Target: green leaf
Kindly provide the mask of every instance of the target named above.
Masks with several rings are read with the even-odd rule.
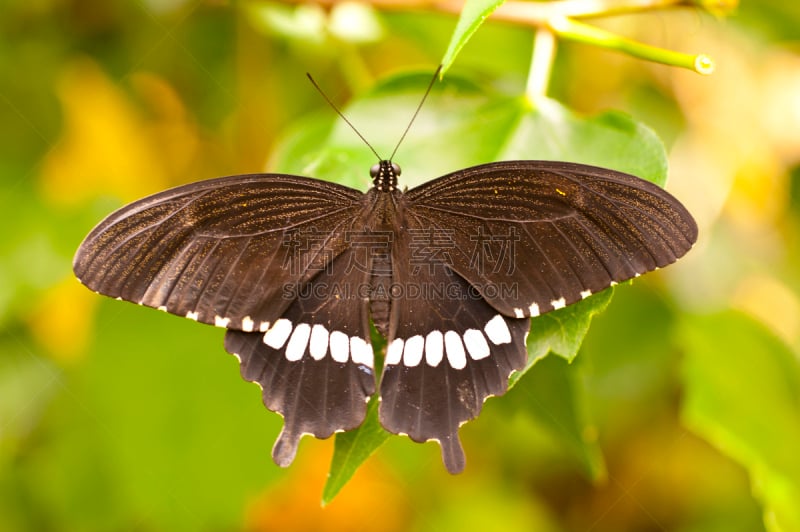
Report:
[[[487,94],[475,85],[460,78],[452,78],[432,91],[395,158],[403,168],[402,185],[411,187],[462,167],[495,160],[501,144],[517,122],[522,109],[519,99]],[[272,169],[330,180],[364,190],[372,184],[368,169],[377,161],[370,150],[348,126],[332,112],[323,120],[330,128],[327,136],[320,136],[325,127],[310,120],[280,144],[271,165]],[[404,129],[413,115],[430,80],[430,71],[387,78],[370,92],[354,100],[344,109],[344,113],[383,159],[393,152]],[[298,156],[306,146],[313,146],[308,157]]]
[[[587,476],[594,481],[604,478],[606,473],[605,464],[596,436],[596,430],[590,415],[585,388],[577,371],[568,365],[574,360],[595,315],[606,309],[613,295],[613,289],[608,289],[584,300],[533,319],[527,343],[528,363],[523,370],[513,373],[509,380],[509,390],[517,385],[522,377],[526,376],[522,387],[528,400],[526,409],[527,413],[552,435],[577,461]],[[535,366],[535,371],[529,371]]]
[[[585,390],[580,373],[564,359],[554,356],[546,356],[536,364],[536,370],[528,373],[523,385],[517,387],[517,392],[523,392],[526,406],[526,414],[533,418],[559,442],[559,446],[570,454],[579,463],[581,468],[589,478],[595,481],[604,478],[606,474],[605,464],[600,447],[597,441],[597,430],[590,419]]]
[[[800,413],[800,364],[796,355],[765,329],[747,316],[731,311],[708,316],[696,316],[685,320],[681,327],[686,349],[683,371],[686,392],[681,416],[687,425],[722,451],[748,469],[755,496],[763,503],[765,526],[772,531],[800,531]]]
[[[528,357],[528,365],[522,371],[514,373],[509,380],[509,388],[513,387],[528,370],[541,359],[551,352],[563,358],[568,362],[573,361],[588,330],[593,317],[604,310],[610,302],[613,294],[613,289],[608,289],[584,300],[533,319],[527,343]]]
[[[384,430],[380,424],[378,417],[379,401],[376,394],[370,401],[365,419],[361,426],[354,430],[337,435],[332,459],[330,472],[322,493],[322,504],[326,505],[331,502],[353,475],[363,462],[392,435]]]
[[[538,102],[536,107],[523,115],[513,132],[509,132],[507,142],[498,155],[498,159],[536,159],[569,161],[605,167],[632,174],[664,187],[667,175],[667,156],[663,144],[653,130],[623,113],[614,111],[605,113],[589,118],[578,115],[554,100],[543,100]]]
[[[466,43],[472,36],[487,17],[498,7],[502,4],[504,0],[466,0],[447,50],[442,60],[442,76],[447,71],[454,61],[456,57]]]
[[[562,160],[598,165],[628,172],[663,185],[666,175],[666,153],[659,139],[650,129],[620,113],[608,113],[589,118],[579,116],[555,101],[544,101],[534,108],[522,97],[487,91],[459,78],[449,77],[443,87],[434,89],[397,154],[396,161],[403,167],[402,184],[410,187],[459,169],[477,164],[508,159],[539,159]],[[370,185],[368,170],[375,162],[375,157],[349,127],[331,113],[331,117],[311,119],[282,143],[273,162],[274,170],[328,179],[363,190]],[[415,110],[430,78],[429,71],[389,78],[368,93],[353,101],[345,110],[346,115],[383,158],[392,153],[405,126]],[[612,291],[608,290],[578,303],[535,319],[528,339],[529,367],[512,377],[511,386],[538,360],[551,350],[570,361],[576,356],[593,316],[602,311],[611,299]],[[363,426],[348,434],[337,434],[336,451],[323,498],[328,503],[354,472],[387,438],[369,425],[378,421],[372,416]],[[603,472],[595,442],[585,442],[576,452],[593,478]],[[568,399],[562,394],[540,399],[548,404],[567,400],[576,412],[585,410],[578,386],[570,386]],[[586,429],[587,423],[573,415],[565,424],[567,433],[572,434],[569,446],[582,441],[577,435]]]

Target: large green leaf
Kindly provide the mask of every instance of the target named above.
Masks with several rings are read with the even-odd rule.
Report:
[[[666,176],[666,157],[663,145],[650,129],[620,113],[608,113],[589,118],[579,116],[555,101],[544,101],[533,108],[525,98],[485,91],[461,79],[448,78],[446,83],[434,89],[395,159],[403,168],[402,185],[412,186],[463,167],[505,159],[543,159],[572,161],[604,166],[631,173],[660,184],[664,183]],[[332,128],[315,121],[301,125],[282,144],[272,162],[273,169],[328,179],[363,189],[370,185],[368,170],[376,158],[349,127],[331,113]],[[344,112],[383,158],[392,153],[399,137],[416,107],[429,79],[428,72],[394,77],[352,102]],[[575,357],[593,316],[604,309],[611,297],[610,290],[569,307],[534,319],[528,341],[530,357],[528,368],[551,350],[570,361]],[[324,500],[329,501],[364,460],[386,440],[373,407],[364,425],[347,435],[339,435]],[[603,469],[595,444],[572,436],[584,432],[586,420],[579,415],[558,421],[567,427],[557,429],[570,436],[569,445],[580,447],[577,452],[594,477]],[[582,393],[565,399],[564,389],[548,388],[543,403],[571,402],[575,411],[584,411]],[[523,375],[524,371],[512,377],[512,386]],[[313,156],[308,154],[308,146],[317,146]],[[575,387],[568,387],[566,394],[575,392]]]
[[[750,475],[754,493],[764,506],[764,520],[768,530],[786,532],[800,530],[800,397],[800,364],[796,355],[761,326],[742,314],[731,311],[708,316],[693,316],[685,320],[682,327],[686,350],[683,372],[686,392],[681,414],[686,424],[722,451],[746,467]]]
[[[498,159],[538,159],[571,161],[606,167],[629,173],[663,186],[667,176],[667,158],[663,144],[653,130],[623,113],[611,111],[589,118],[578,115],[554,100],[543,100],[538,102],[536,107],[523,114],[514,131],[507,133],[505,145],[498,155]]]

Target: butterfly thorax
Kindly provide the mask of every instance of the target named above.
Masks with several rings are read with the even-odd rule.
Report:
[[[401,173],[400,166],[389,160],[382,160],[370,169],[370,174],[373,180],[373,184],[376,189],[381,192],[390,192],[396,190],[397,186],[397,178]]]

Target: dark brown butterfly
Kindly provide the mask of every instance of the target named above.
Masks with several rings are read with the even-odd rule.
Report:
[[[477,416],[487,396],[504,394],[510,373],[526,365],[525,341],[533,316],[564,307],[617,283],[672,263],[688,251],[697,238],[697,225],[677,199],[650,182],[616,171],[573,163],[538,161],[505,161],[459,170],[402,193],[397,187],[398,165],[383,160],[372,169],[373,186],[367,193],[311,178],[277,174],[233,175],[178,187],[132,203],[107,217],[85,238],[74,259],[74,273],[90,290],[228,329],[224,347],[240,359],[243,377],[262,386],[265,406],[286,418],[272,455],[280,466],[291,463],[302,434],[323,438],[358,426],[364,419],[367,402],[379,384],[381,424],[390,432],[409,435],[414,441],[438,440],[447,470],[461,472],[466,461],[457,435],[460,425]],[[370,336],[370,323],[388,340],[382,371],[378,376]]]

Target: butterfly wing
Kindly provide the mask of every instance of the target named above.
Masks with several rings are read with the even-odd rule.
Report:
[[[440,241],[448,238],[455,244],[444,250],[453,269],[479,291],[490,305],[506,316],[529,317],[563,307],[617,283],[672,263],[688,251],[697,239],[697,226],[688,211],[673,197],[655,184],[621,172],[579,164],[543,161],[508,161],[469,168],[437,179],[409,191],[406,196],[411,208],[408,213],[422,227],[441,233]]]
[[[75,255],[73,268],[78,279],[91,289],[102,294],[163,310],[205,323],[246,331],[264,331],[283,314],[290,302],[285,293],[287,287],[301,285],[327,265],[346,248],[342,232],[363,208],[364,193],[342,186],[302,177],[272,174],[255,174],[219,178],[178,187],[137,201],[111,214],[86,237]]]
[[[343,253],[327,268],[302,287],[287,310],[266,334],[230,330],[226,333],[225,348],[240,359],[242,376],[247,380],[257,382],[261,388],[265,407],[284,416],[284,427],[273,449],[273,459],[283,467],[293,461],[301,435],[310,434],[318,438],[327,438],[336,431],[349,430],[359,426],[365,417],[367,400],[375,391],[374,361],[370,338],[368,301],[360,297],[357,289],[368,284],[369,272],[355,267],[358,263],[354,255],[358,251],[351,248]]]
[[[478,416],[486,397],[505,393],[510,372],[523,368],[527,359],[525,340],[531,320],[502,316],[491,306],[462,278],[437,257],[427,257],[428,260],[409,261],[409,250],[414,250],[415,242],[429,228],[404,218],[401,212],[398,216],[397,240],[393,249],[393,287],[397,291],[392,302],[388,343],[380,389],[381,401],[379,413],[381,424],[390,432],[407,435],[417,442],[435,440],[440,444],[444,463],[450,473],[458,473],[464,468],[465,458],[458,436],[458,429],[465,422]]]
[[[394,281],[403,293],[393,301],[388,348],[381,386],[381,423],[391,432],[408,434],[414,441],[438,440],[448,471],[459,472],[465,464],[457,433],[460,425],[477,416],[486,397],[505,393],[510,371],[522,369],[526,362],[525,340],[530,324],[529,317],[565,306],[615,283],[668,264],[684,254],[696,240],[697,228],[691,216],[677,200],[655,185],[635,177],[605,169],[568,163],[533,161],[511,161],[470,168],[443,177],[409,191],[399,200],[394,260]]]
[[[453,474],[461,472],[465,465],[465,459],[458,435],[459,426],[478,416],[487,397],[505,394],[511,371],[521,369],[526,363],[525,339],[530,325],[530,320],[502,316],[486,303],[482,301],[456,307],[452,302],[429,303],[437,312],[428,316],[415,313],[410,307],[396,310],[402,316],[418,316],[418,320],[406,320],[398,328],[395,337],[389,343],[380,387],[381,399],[379,415],[382,426],[394,434],[406,434],[413,440],[419,442],[434,440],[439,443],[446,468]],[[446,282],[452,286],[467,284],[453,273]],[[402,307],[415,303],[401,300],[398,304]]]
[[[363,421],[367,400],[375,391],[373,354],[369,339],[368,302],[362,298],[354,301],[350,288],[368,282],[369,272],[349,267],[357,263],[345,236],[371,211],[363,193],[331,183],[296,176],[262,174],[229,177],[205,181],[169,190],[130,204],[109,216],[86,237],[73,260],[76,276],[91,290],[226,328],[225,348],[239,358],[243,377],[262,386],[265,406],[284,415],[285,425],[272,453],[277,464],[289,465],[303,433],[325,438],[336,431],[352,429]],[[336,288],[346,292],[331,293]]]

